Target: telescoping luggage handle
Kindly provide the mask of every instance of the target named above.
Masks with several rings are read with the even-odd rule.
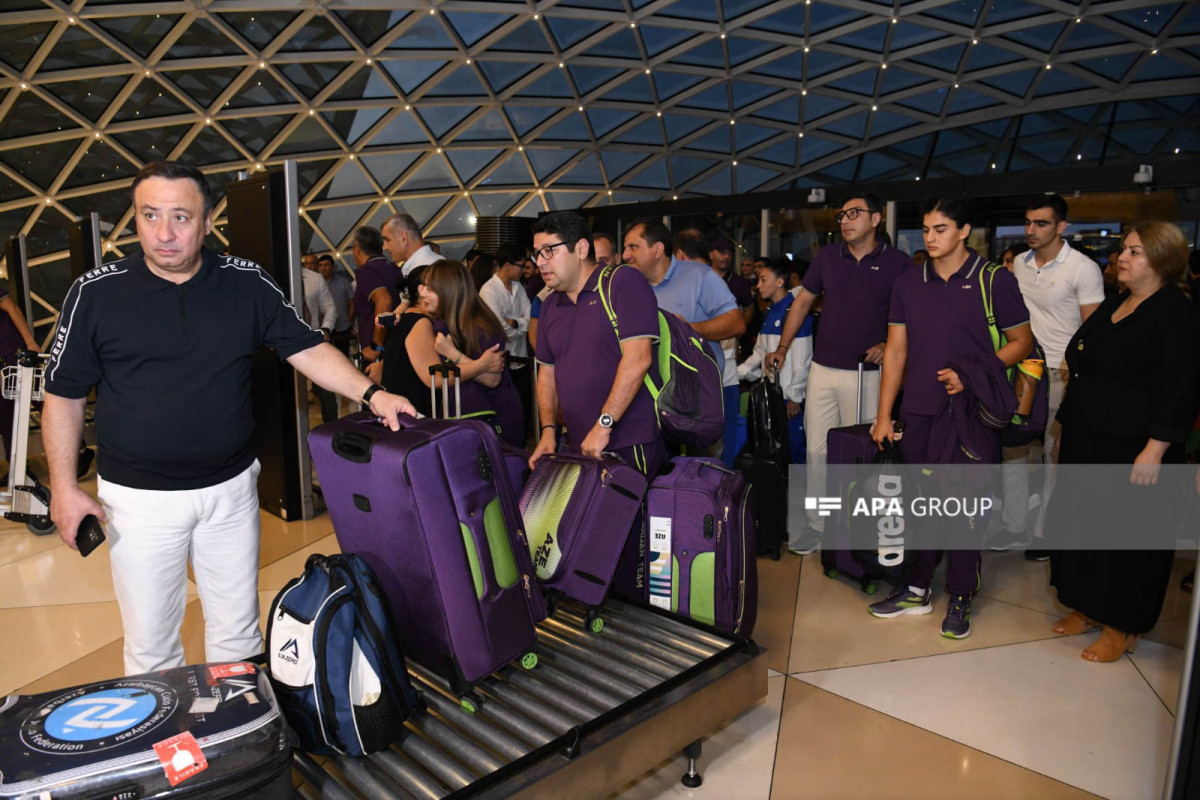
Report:
[[[429,372],[431,377],[430,386],[431,415],[437,419],[436,382],[435,378],[439,375],[443,377],[441,389],[442,393],[442,418],[450,419],[448,402],[449,384],[450,377],[453,376],[454,384],[455,412],[454,419],[462,416],[461,399],[461,370],[456,364],[440,363],[429,366]]]
[[[856,424],[863,424],[863,419],[862,408],[863,400],[864,365],[867,361],[867,353],[863,352],[858,356],[857,373],[857,389],[856,412]]]

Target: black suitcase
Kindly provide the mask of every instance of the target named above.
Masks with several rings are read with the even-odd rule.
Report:
[[[788,480],[788,465],[785,461],[753,455],[748,444],[735,459],[735,467],[755,489],[751,494],[756,523],[756,554],[768,555],[775,560],[780,559],[783,546],[787,540]]]
[[[240,663],[191,666],[106,681],[30,696],[12,695],[0,702],[0,798],[15,800],[19,798],[217,798],[270,800],[292,798],[291,743],[267,676],[253,664]]]

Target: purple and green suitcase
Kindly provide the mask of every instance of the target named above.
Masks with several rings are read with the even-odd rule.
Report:
[[[646,477],[634,467],[607,456],[603,460],[567,453],[553,453],[541,457],[521,493],[520,507],[532,554],[535,574],[553,609],[560,594],[590,607],[599,606],[605,599],[631,527],[635,523],[646,488]],[[586,615],[585,624],[597,632],[603,625],[592,610]]]
[[[648,531],[648,603],[737,635],[749,636],[755,626],[758,594],[755,529],[751,489],[740,472],[730,470],[713,459],[677,456],[651,483],[646,496],[646,524]]]
[[[310,448],[341,550],[362,557],[375,572],[387,597],[406,657],[443,677],[457,696],[465,695],[475,684],[511,660],[518,660],[527,669],[536,665],[535,624],[546,616],[544,602],[535,584],[529,548],[497,435],[487,424],[476,421],[418,420],[401,414],[402,430],[393,433],[369,414],[354,414],[312,430]]]

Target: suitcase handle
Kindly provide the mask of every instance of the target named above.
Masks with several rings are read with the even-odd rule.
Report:
[[[708,467],[730,475],[736,474],[736,471],[726,468],[723,464],[715,463],[707,459],[700,460],[700,468]]]
[[[370,463],[373,445],[377,437],[366,433],[352,430],[339,430],[334,435],[332,441],[332,448],[335,454],[348,461],[364,464]]]
[[[461,370],[456,364],[444,363],[438,363],[429,366],[429,373],[431,377],[430,384],[431,415],[437,419],[436,384],[435,378],[439,375],[443,376],[442,385],[442,419],[450,419],[449,408],[449,381],[452,376],[454,380],[455,418],[461,418],[462,414],[461,401]]]

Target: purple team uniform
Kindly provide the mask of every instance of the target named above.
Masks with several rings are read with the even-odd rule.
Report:
[[[361,347],[372,346],[374,332],[375,306],[368,300],[377,289],[384,288],[389,294],[389,310],[398,306],[399,298],[396,286],[402,275],[401,270],[382,256],[374,256],[356,270],[356,287],[353,299],[358,328],[358,339]]]

